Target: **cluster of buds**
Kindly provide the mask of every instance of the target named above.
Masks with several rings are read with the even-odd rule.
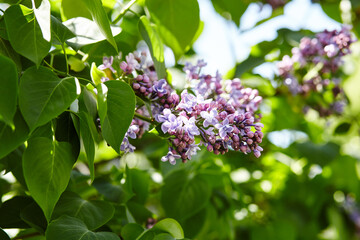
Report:
[[[305,37],[301,39],[299,47],[292,48],[292,57],[286,55],[278,64],[278,71],[283,83],[293,95],[299,95],[303,97],[307,105],[304,110],[310,107],[318,111],[321,116],[328,116],[332,114],[341,114],[346,103],[344,94],[340,86],[340,74],[339,67],[343,64],[342,57],[350,53],[349,47],[353,41],[348,27],[344,27],[339,31],[326,31],[317,34],[315,38],[311,38]]]
[[[152,62],[146,53],[142,52],[127,55],[125,60],[119,64],[122,71],[122,78],[131,85],[136,95],[151,105],[147,110],[143,107],[137,110],[138,114],[152,118],[152,123],[159,126],[158,131],[168,137],[169,151],[161,160],[175,164],[178,158],[185,162],[190,160],[202,146],[215,154],[224,154],[230,150],[240,151],[246,154],[253,152],[256,157],[260,157],[262,149],[259,145],[262,141],[263,136],[262,129],[263,125],[260,121],[261,115],[257,114],[259,105],[262,100],[257,90],[243,87],[239,79],[229,80],[223,80],[219,72],[214,76],[200,73],[206,63],[201,60],[195,65],[187,63],[184,68],[189,86],[179,96],[168,83],[165,79],[158,79]],[[129,138],[134,139],[140,137],[148,125],[144,125],[144,121],[135,117],[121,145],[121,151],[131,152],[135,149],[129,142]]]

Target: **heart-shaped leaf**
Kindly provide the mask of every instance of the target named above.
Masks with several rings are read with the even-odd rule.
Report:
[[[49,221],[54,208],[60,196],[65,190],[68,184],[72,167],[76,159],[73,158],[71,146],[68,142],[57,142],[57,141],[42,137],[36,137],[38,138],[33,138],[28,142],[28,146],[23,155],[23,168],[25,180],[32,196],[42,209],[48,221]]]
[[[10,42],[15,51],[19,53],[29,59],[35,63],[39,66],[43,58],[47,55],[49,51],[51,46],[50,42],[44,39],[43,34],[39,25],[35,17],[34,10],[26,7],[22,5],[11,5],[6,11],[4,15],[7,32]]]
[[[78,97],[81,91],[80,85],[77,78],[71,77],[60,79],[49,69],[42,67],[38,69],[35,67],[31,67],[25,71],[22,77],[21,77],[19,93],[19,101],[20,109],[31,130],[48,122],[59,115],[68,108],[73,101]]]
[[[114,207],[110,203],[103,201],[88,201],[83,199],[78,195],[72,192],[64,192],[56,206],[51,219],[55,219],[63,215],[66,215],[78,218],[84,222],[88,229],[94,230],[100,227],[106,223],[111,219],[114,214]]]
[[[103,84],[99,84],[97,88],[98,90],[98,106],[102,132],[104,138],[108,143],[116,152],[120,153],[120,147],[123,140],[124,136],[128,129],[130,125],[133,118],[135,107],[135,95],[133,91],[129,85],[123,82],[119,81],[108,81]]]
[[[115,233],[109,232],[93,232],[88,229],[84,222],[79,219],[65,215],[56,220],[52,221],[49,225],[46,231],[46,239],[57,240],[115,240],[121,240]]]

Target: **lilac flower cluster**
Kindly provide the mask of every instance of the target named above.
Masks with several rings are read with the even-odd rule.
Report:
[[[207,150],[216,154],[225,154],[229,149],[242,152],[246,154],[253,152],[256,157],[260,157],[262,149],[259,145],[262,141],[263,136],[262,129],[263,125],[260,121],[261,115],[257,114],[259,105],[262,100],[257,90],[243,87],[239,79],[229,80],[224,81],[219,73],[214,76],[200,73],[206,63],[201,60],[195,65],[187,63],[184,68],[190,88],[183,90],[180,97],[170,86],[165,79],[158,80],[154,66],[147,52],[128,54],[125,60],[119,64],[122,71],[121,78],[131,85],[136,95],[148,103],[148,107],[137,110],[138,114],[148,117],[153,125],[159,125],[161,133],[168,136],[169,152],[161,160],[175,165],[177,158],[185,162],[192,159],[201,146],[205,146]],[[135,148],[129,143],[129,139],[141,137],[144,128],[144,121],[135,117],[121,145],[121,151],[132,152]],[[111,70],[108,59],[105,58],[103,66]]]
[[[328,116],[332,114],[341,114],[346,103],[344,94],[340,86],[340,73],[339,69],[343,63],[342,57],[350,53],[349,47],[354,41],[348,27],[344,27],[339,31],[326,31],[317,34],[315,38],[311,38],[305,37],[301,39],[299,46],[292,49],[292,57],[286,55],[277,65],[280,77],[285,85],[293,95],[299,95],[303,97],[307,104],[307,108],[310,107],[318,111],[321,116]]]

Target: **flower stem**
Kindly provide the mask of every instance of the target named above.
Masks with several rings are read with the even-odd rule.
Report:
[[[135,117],[139,119],[143,120],[150,123],[154,123],[154,119],[149,118],[139,114],[135,112],[134,114],[134,118]]]

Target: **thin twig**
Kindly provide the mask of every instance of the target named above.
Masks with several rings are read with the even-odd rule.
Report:
[[[112,23],[114,24],[118,23],[121,19],[131,7],[137,0],[131,0],[121,11],[120,13],[115,19]]]

